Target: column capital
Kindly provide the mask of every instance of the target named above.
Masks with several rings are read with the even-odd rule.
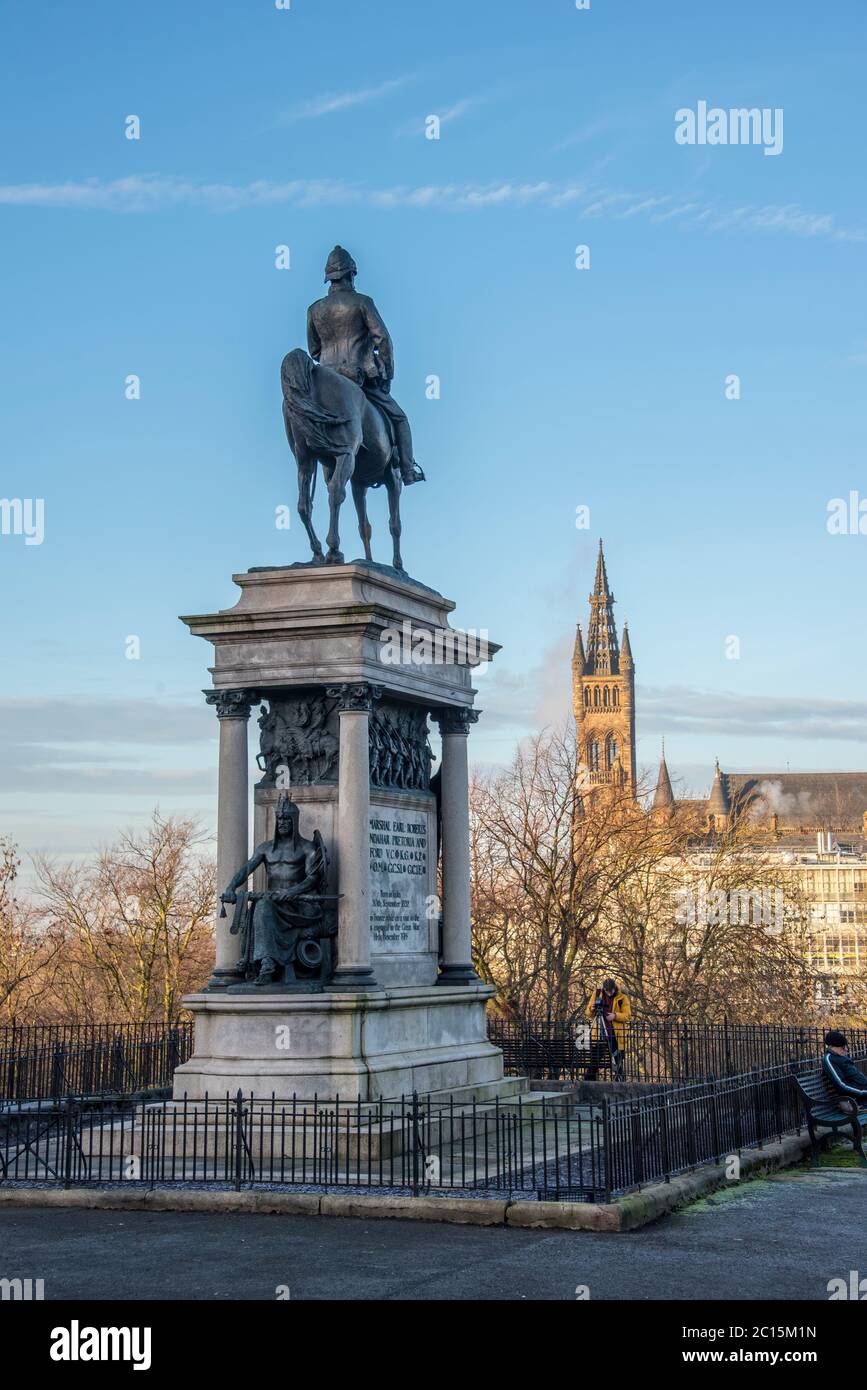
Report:
[[[259,702],[259,697],[257,692],[251,689],[225,689],[215,690],[204,690],[206,703],[216,707],[218,719],[239,719],[248,720],[253,705]]]
[[[442,736],[451,735],[457,735],[468,736],[470,726],[479,720],[480,711],[474,709],[458,707],[446,707],[431,711],[432,718],[437,722]]]
[[[366,682],[352,682],[326,687],[326,696],[337,701],[339,712],[362,712],[369,713],[377,701],[381,699],[383,691],[381,686]]]

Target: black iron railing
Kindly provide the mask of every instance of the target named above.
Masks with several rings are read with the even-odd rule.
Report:
[[[622,1052],[623,1080],[671,1085],[748,1072],[752,1067],[766,1068],[821,1054],[824,1028],[812,1025],[711,1023],[642,1019],[617,1025]],[[546,1079],[579,1080],[590,1074],[611,1072],[608,1044],[598,1042],[595,1026],[582,1021],[564,1023],[540,1017],[509,1020],[488,1016],[488,1038],[503,1050],[506,1073]],[[867,1029],[846,1029],[852,1051],[867,1051]]]
[[[579,1107],[568,1093],[545,1101],[516,1097],[489,1103],[437,1102],[415,1095],[395,1101],[257,1101],[242,1094],[217,1100],[161,1102],[62,1099],[0,1108],[0,1182],[59,1185],[224,1187],[316,1191],[386,1191],[403,1195],[442,1194],[552,1200],[605,1201],[646,1184],[666,1180],[705,1163],[726,1160],[737,1179],[737,1154],[801,1130],[800,1098],[791,1074],[816,1068],[815,1057],[796,1062],[621,1099],[606,1094],[599,1105]]]
[[[26,1101],[75,1095],[126,1094],[171,1088],[174,1069],[190,1057],[192,1049],[192,1022],[172,1024],[65,1024],[7,1025],[0,1027],[0,1101]]]

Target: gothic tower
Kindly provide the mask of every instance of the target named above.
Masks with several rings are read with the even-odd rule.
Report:
[[[572,666],[573,707],[578,737],[579,759],[583,769],[585,784],[591,788],[605,785],[621,787],[636,795],[634,668],[627,626],[623,629],[622,642],[619,647],[613,614],[614,597],[609,588],[601,539],[594,588],[590,598],[590,618],[585,649],[580,623],[577,629]]]

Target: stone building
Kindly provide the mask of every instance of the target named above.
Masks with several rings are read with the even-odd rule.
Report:
[[[680,814],[693,829],[696,859],[701,859],[702,844],[735,823],[746,821],[755,828],[764,854],[778,860],[783,871],[798,876],[808,912],[807,960],[813,974],[815,1001],[820,1008],[863,1009],[864,980],[867,973],[867,773],[855,772],[723,772],[717,761],[711,790],[707,799],[675,798],[663,749],[652,806],[654,814]]]
[[[856,981],[867,978],[867,772],[724,772],[718,762],[707,798],[676,798],[663,748],[650,812],[682,817],[693,837],[697,866],[710,841],[736,820],[755,825],[763,854],[778,855],[782,869],[799,873],[810,913],[808,959],[814,975],[817,1004],[842,1004],[854,997]],[[635,668],[626,624],[619,644],[603,549],[600,541],[586,640],[578,625],[572,663],[572,694],[582,780],[590,787],[617,786],[637,795]]]

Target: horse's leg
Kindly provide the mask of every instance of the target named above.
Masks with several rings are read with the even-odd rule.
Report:
[[[366,505],[366,496],[367,488],[353,476],[351,484],[354,502],[359,520],[359,530],[364,546],[365,557],[367,561],[372,561],[370,542],[372,531],[367,514]]]
[[[330,523],[327,539],[328,551],[326,555],[326,564],[344,564],[344,557],[339,548],[339,513],[346,494],[346,485],[353,476],[355,453],[345,453],[337,456],[328,482],[330,517]]]
[[[323,557],[322,547],[312,524],[312,485],[317,464],[316,460],[305,448],[300,448],[297,456],[299,492],[298,505],[298,513],[307,532],[313,555],[315,561],[321,561]]]
[[[401,523],[400,516],[400,496],[402,488],[402,481],[397,470],[389,468],[384,481],[388,496],[389,508],[389,527],[393,541],[393,565],[395,569],[403,571],[403,567],[400,549]]]

